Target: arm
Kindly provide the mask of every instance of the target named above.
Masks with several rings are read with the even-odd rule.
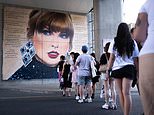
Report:
[[[75,70],[79,64],[80,58],[79,56],[76,60],[75,65],[74,64]]]
[[[64,73],[64,67],[66,63],[67,62],[64,62],[62,70],[62,77]]]
[[[135,58],[134,59],[134,63],[136,70],[136,74],[137,80],[139,78],[138,74],[139,70],[139,66],[138,57],[137,57]]]
[[[138,57],[134,57],[134,64],[136,68],[136,69],[138,73],[139,68]]]
[[[134,37],[134,38],[137,42],[142,43],[146,40],[147,34],[148,22],[148,18],[147,20],[148,16],[147,13],[139,13],[137,19],[135,26]]]
[[[74,69],[77,69],[78,63],[76,60],[74,67]]]
[[[111,70],[112,67],[115,60],[115,56],[112,52],[110,55],[110,57],[108,62],[107,71],[106,69],[107,77],[109,77],[109,72],[108,74],[109,70]]]

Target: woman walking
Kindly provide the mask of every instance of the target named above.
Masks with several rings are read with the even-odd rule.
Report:
[[[118,27],[117,34],[113,41],[111,43],[109,49],[110,56],[107,69],[107,77],[109,77],[110,72],[111,74],[110,76],[114,78],[116,83],[120,100],[120,102],[124,115],[130,115],[131,108],[132,104],[132,101],[130,91],[131,85],[133,80],[136,76],[136,71],[135,67],[137,63],[137,59],[139,52],[136,42],[132,39],[129,30],[128,25],[125,23],[120,23]],[[111,71],[112,69],[112,73]]]

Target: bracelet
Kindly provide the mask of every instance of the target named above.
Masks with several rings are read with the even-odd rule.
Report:
[[[109,69],[108,72],[110,73],[112,70],[113,69]]]
[[[111,76],[112,69],[109,69],[107,73],[108,73],[109,76]]]

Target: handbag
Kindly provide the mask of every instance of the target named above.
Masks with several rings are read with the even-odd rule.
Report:
[[[105,73],[106,73],[107,68],[107,64],[102,64],[104,65],[100,65],[99,70],[100,72]]]
[[[100,72],[105,73],[106,73],[107,67],[108,64],[104,64],[102,64],[101,66],[100,64],[99,70]],[[106,53],[105,55],[107,62],[108,63],[108,59]]]

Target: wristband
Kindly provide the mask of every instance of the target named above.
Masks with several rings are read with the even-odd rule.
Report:
[[[108,75],[111,76],[112,69],[109,69],[108,71]]]

